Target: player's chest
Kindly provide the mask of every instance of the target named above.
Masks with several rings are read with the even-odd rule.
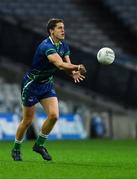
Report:
[[[59,47],[55,47],[58,54],[62,57],[64,56],[65,51],[63,47],[61,46]]]

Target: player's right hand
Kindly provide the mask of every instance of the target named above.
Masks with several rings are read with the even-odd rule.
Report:
[[[85,74],[87,72],[85,66],[82,64],[80,64],[79,67],[79,69],[78,69],[80,73],[81,74]]]
[[[73,71],[72,75],[72,79],[73,78],[75,83],[79,83],[79,82],[84,80],[85,78],[84,74],[83,76],[79,71]]]

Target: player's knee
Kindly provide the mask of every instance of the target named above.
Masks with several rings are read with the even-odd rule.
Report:
[[[24,117],[23,116],[22,125],[25,127],[23,128],[28,128],[31,124],[34,118],[34,114],[30,112],[31,113],[26,113]]]
[[[55,112],[53,112],[49,114],[49,118],[54,124],[56,122],[58,118],[58,114]]]
[[[23,119],[22,122],[22,126],[26,129],[31,125],[32,121]]]
[[[34,119],[34,113],[32,112],[28,112],[24,115],[24,119],[28,121],[26,122],[31,121]]]

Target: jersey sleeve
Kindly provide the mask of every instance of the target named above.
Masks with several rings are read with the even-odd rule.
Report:
[[[64,58],[66,56],[70,56],[70,50],[68,45],[66,43],[64,46]]]
[[[47,45],[45,48],[45,55],[47,56],[51,54],[57,53],[56,48],[55,50],[54,46],[50,45]]]

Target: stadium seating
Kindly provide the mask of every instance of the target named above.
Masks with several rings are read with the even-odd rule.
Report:
[[[54,17],[63,18],[65,21],[68,41],[74,45],[75,46],[83,50],[96,54],[96,53],[100,47],[106,46],[110,47],[116,51],[118,53],[122,53],[122,48],[117,44],[101,29],[97,26],[96,21],[96,16],[92,16],[92,21],[89,16],[89,12],[86,12],[86,10],[82,9],[80,4],[82,4],[80,0],[75,1],[69,0],[65,1],[65,5],[63,0],[51,0],[53,1],[45,0],[47,1],[41,0],[38,1],[34,0],[20,0],[18,1],[14,0],[12,1],[8,0],[4,1],[0,0],[0,13],[6,15],[11,16],[17,19],[21,24],[26,25],[30,27],[34,30],[38,28],[40,32],[45,33],[45,25],[48,19]]]
[[[106,0],[105,2],[107,5],[111,7],[112,11],[118,15],[124,22],[126,24],[129,26],[131,26],[136,32],[137,35],[137,12],[136,14],[137,8],[137,2],[136,0],[132,1],[134,0],[131,1],[127,0]]]
[[[3,79],[2,86],[0,86],[0,112],[14,112],[17,110],[15,109],[21,106],[19,106],[20,98],[20,89],[18,84],[11,84],[4,82],[4,81]]]

